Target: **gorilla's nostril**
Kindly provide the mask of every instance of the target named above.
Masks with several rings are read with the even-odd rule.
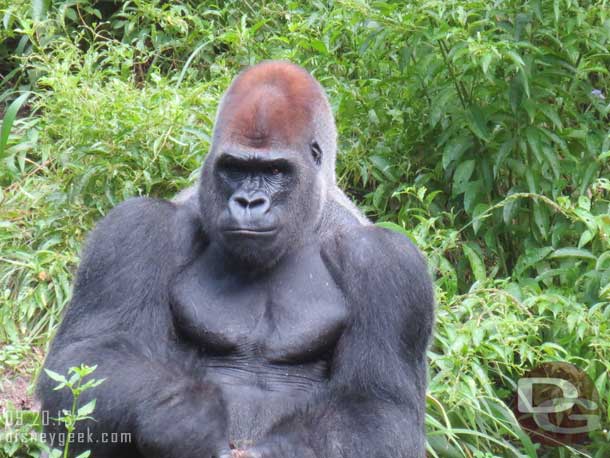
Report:
[[[267,199],[260,197],[258,198],[256,198],[250,201],[249,207],[252,208],[264,206],[267,202]]]
[[[260,212],[265,212],[269,205],[269,199],[265,196],[260,193],[253,194],[255,195],[240,194],[233,196],[232,201],[234,206],[235,206],[241,210],[248,210]]]
[[[251,204],[249,199],[248,199],[244,197],[238,196],[234,198],[235,202],[239,204],[239,206],[243,207],[244,208],[248,208],[250,205]]]

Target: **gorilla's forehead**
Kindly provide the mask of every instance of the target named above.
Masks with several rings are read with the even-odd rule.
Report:
[[[266,148],[273,144],[293,144],[312,140],[303,136],[311,134],[315,112],[314,108],[324,106],[325,97],[319,85],[306,71],[292,64],[284,62],[269,62],[255,66],[241,74],[232,85],[225,97],[219,118],[222,126],[222,137],[247,146],[257,148]]]

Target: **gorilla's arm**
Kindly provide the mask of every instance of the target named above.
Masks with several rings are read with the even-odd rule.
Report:
[[[378,457],[425,457],[424,429],[426,377],[426,351],[433,324],[433,291],[425,261],[415,246],[405,237],[378,227],[368,226],[353,229],[336,237],[324,251],[325,262],[348,299],[353,315],[335,350],[331,371],[330,389],[305,410],[279,422],[269,438],[256,449],[262,458],[289,456],[299,458]]]
[[[127,201],[110,212],[96,227],[89,239],[79,269],[72,299],[45,362],[45,368],[64,374],[68,368],[82,363],[99,366],[92,377],[106,379],[101,385],[83,394],[81,404],[94,397],[97,401],[93,416],[96,420],[77,423],[77,432],[89,429],[94,435],[93,440],[103,440],[101,433],[130,432],[132,445],[83,443],[70,447],[73,453],[92,448],[96,457],[121,456],[135,447],[149,457],[205,456],[216,450],[224,438],[219,437],[226,427],[224,409],[217,387],[196,382],[184,369],[189,360],[173,346],[171,318],[168,302],[168,283],[187,251],[196,251],[193,222],[174,205],[168,202],[141,198]],[[37,390],[42,401],[42,409],[48,411],[53,419],[61,409],[69,409],[72,401],[67,389],[52,391],[56,383],[42,373]],[[47,427],[47,432],[63,431],[57,424]]]

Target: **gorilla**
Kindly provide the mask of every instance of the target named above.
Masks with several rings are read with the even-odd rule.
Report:
[[[424,258],[407,237],[371,224],[337,186],[335,177],[336,127],[324,89],[306,70],[285,61],[267,61],[247,69],[236,78],[220,102],[210,149],[202,168],[199,184],[171,201],[137,197],[115,207],[90,234],[77,275],[72,298],[46,358],[45,368],[62,373],[79,364],[98,365],[93,377],[106,379],[102,384],[83,393],[80,402],[97,399],[93,419],[80,421],[75,429],[87,440],[72,440],[71,454],[91,449],[93,457],[201,458],[214,457],[270,458],[425,457],[425,430],[426,352],[433,325],[434,305],[431,281]],[[43,373],[37,386],[43,409],[53,418],[73,402],[69,390],[53,390],[56,383]],[[62,425],[52,421],[44,428],[47,435],[64,431]]]

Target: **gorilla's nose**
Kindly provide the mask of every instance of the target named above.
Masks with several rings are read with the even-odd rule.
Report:
[[[232,196],[229,205],[232,213],[235,215],[246,213],[253,217],[259,217],[265,214],[270,209],[270,202],[268,198],[265,194],[258,192],[253,193],[239,192]]]

